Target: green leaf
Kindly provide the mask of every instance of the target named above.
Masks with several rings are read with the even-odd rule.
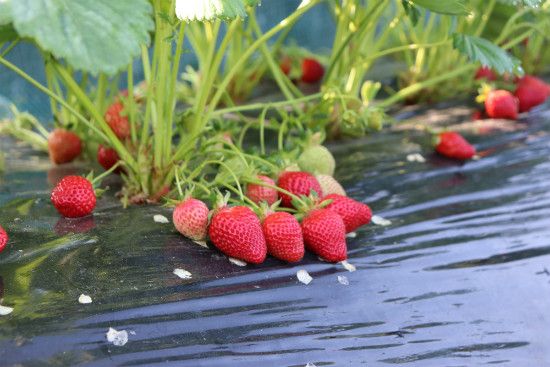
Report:
[[[176,14],[179,19],[186,22],[195,21],[209,21],[219,19],[223,19],[227,20],[240,17],[242,18],[246,17],[246,6],[255,6],[259,4],[260,0],[176,0]]]
[[[132,58],[140,53],[141,45],[149,43],[149,31],[153,29],[152,8],[148,0],[18,0],[11,3],[13,20],[16,31],[22,36],[33,38],[41,48],[52,53],[56,58],[64,58],[73,67],[95,73],[103,72],[112,75],[131,62]]]
[[[427,9],[434,12],[442,14],[453,15],[464,15],[469,14],[464,0],[408,0],[419,6]]]
[[[4,25],[8,24],[12,22],[11,4],[11,0],[0,0],[0,25]]]
[[[407,0],[402,0],[402,5],[404,9],[406,14],[410,19],[414,27],[415,26],[416,26],[420,17],[420,12],[416,6],[411,2]]]
[[[14,40],[18,37],[17,33],[11,24],[8,24],[4,25],[0,25],[0,44],[5,42]]]
[[[516,72],[520,67],[519,60],[510,56],[508,53],[498,46],[483,38],[465,35],[456,33],[457,34],[453,34],[453,47],[466,56],[473,62],[479,62],[484,66],[490,67],[500,74],[507,72]]]
[[[519,7],[526,7],[537,8],[541,6],[544,1],[542,0],[500,0],[498,1],[504,4]]]

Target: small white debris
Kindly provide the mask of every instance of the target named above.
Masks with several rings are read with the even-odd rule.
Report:
[[[311,363],[307,363],[305,367],[317,367],[315,364]]]
[[[81,294],[78,299],[78,302],[81,304],[88,304],[92,303],[92,299],[89,295]]]
[[[329,262],[323,258],[319,256],[318,255],[318,260],[322,262]]]
[[[128,334],[132,335],[136,335],[136,332],[132,330],[128,332],[130,333]]]
[[[415,154],[408,154],[406,158],[408,162],[414,162],[425,163],[426,161],[426,160],[422,155],[418,153],[413,153]]]
[[[241,260],[229,257],[229,261],[235,265],[242,267],[246,266],[247,264],[247,263]]]
[[[5,306],[0,305],[0,316],[3,316],[8,315],[13,312],[13,308]]]
[[[302,269],[298,271],[297,272],[297,277],[300,282],[306,285],[308,285],[313,279],[306,270]]]
[[[176,268],[173,272],[175,275],[182,279],[190,279],[192,278],[192,274],[188,271],[184,270],[185,269]]]
[[[347,233],[346,236],[348,238],[355,238],[357,237],[357,233],[355,232],[349,232],[351,233]]]
[[[372,216],[371,220],[373,224],[383,226],[388,226],[392,224],[393,223],[389,220],[377,215],[373,215],[375,216]]]
[[[164,224],[169,223],[169,220],[164,216],[159,214],[155,214],[153,218],[155,222],[159,223],[163,223]]]
[[[356,271],[356,267],[352,264],[350,264],[347,260],[343,260],[345,261],[340,262],[344,268],[350,272],[352,272]]]
[[[107,341],[111,343],[116,346],[124,346],[128,341],[128,333],[126,330],[118,331],[117,330],[113,328],[109,328],[108,332],[106,334]]]
[[[338,276],[337,278],[339,283],[343,285],[349,285],[349,281],[347,277],[345,276]]]

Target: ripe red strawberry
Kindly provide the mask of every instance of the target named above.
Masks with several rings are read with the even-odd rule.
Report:
[[[372,212],[369,206],[348,197],[336,194],[331,194],[324,197],[323,200],[329,199],[333,201],[324,208],[335,212],[342,217],[344,223],[346,228],[346,234],[354,231],[358,228],[370,222],[372,216]]]
[[[518,99],[508,91],[504,90],[496,90],[489,92],[485,100],[485,109],[487,114],[490,118],[513,119],[513,120],[517,119],[518,114],[519,104]]]
[[[514,94],[519,99],[519,112],[527,112],[532,108],[543,103],[550,94],[548,85],[542,80],[532,76],[527,75],[520,79]]]
[[[303,220],[301,225],[306,249],[313,252],[325,260],[332,262],[339,262],[347,259],[346,231],[344,222],[338,214],[328,209],[315,209],[307,214]]]
[[[278,199],[278,194],[277,190],[257,184],[250,183],[247,185],[246,196],[250,199],[257,204],[263,201],[270,205],[274,204]],[[262,181],[272,186],[275,186],[275,182],[270,178],[262,175],[258,175],[257,178]]]
[[[198,199],[188,198],[177,205],[174,209],[172,218],[175,228],[183,235],[195,241],[204,241],[206,238],[208,227],[208,220],[209,210],[206,204]]]
[[[79,176],[67,176],[61,180],[53,190],[51,194],[51,201],[60,214],[65,217],[72,218],[82,217],[91,214],[96,204],[96,196],[92,184],[86,178]]]
[[[312,58],[305,58],[302,62],[302,74],[301,79],[304,83],[308,83],[313,84],[319,82],[323,78],[324,72],[324,67],[316,60]]]
[[[346,197],[346,193],[344,189],[338,181],[330,175],[319,174],[315,176],[319,183],[321,187],[322,191],[324,195],[334,194],[338,194]]]
[[[320,197],[324,196],[320,185],[315,176],[307,172],[297,171],[285,171],[280,175],[278,182],[279,187],[297,196],[306,195],[304,196],[309,196],[313,190]],[[283,207],[292,207],[292,198],[288,195],[283,193],[279,193]]]
[[[497,76],[492,69],[486,66],[481,66],[477,71],[475,75],[475,80],[484,79],[491,81],[497,80]]]
[[[106,170],[108,170],[114,166],[120,159],[117,152],[112,148],[106,147],[102,145],[99,145],[97,155],[97,159],[100,165]],[[118,173],[122,170],[119,166],[114,172]]]
[[[118,138],[122,140],[126,139],[130,134],[130,125],[127,117],[122,115],[122,111],[124,110],[124,106],[119,100],[110,105],[105,114],[105,120],[110,127]]]
[[[304,244],[302,230],[300,224],[292,214],[285,212],[276,212],[267,215],[262,224],[263,233],[266,241],[268,253],[278,259],[289,262],[296,262],[301,260],[304,255]]]
[[[438,135],[438,142],[435,148],[438,153],[449,158],[461,160],[466,160],[472,158],[476,153],[475,148],[470,144],[459,134],[455,132],[449,131],[451,132],[443,132]]]
[[[0,226],[0,252],[2,252],[5,248],[9,239],[9,237],[7,233],[3,228],[4,227]]]
[[[227,256],[242,260],[249,263],[258,264],[264,262],[267,252],[267,248],[260,221],[256,215],[250,208],[244,206],[226,207],[217,210],[212,219],[209,228],[209,236],[214,245]]]
[[[58,128],[50,132],[48,139],[48,146],[50,159],[53,163],[58,164],[68,163],[72,161],[81,154],[82,146],[81,141],[77,134],[64,129]]]

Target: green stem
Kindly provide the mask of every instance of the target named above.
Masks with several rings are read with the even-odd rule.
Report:
[[[256,103],[254,104],[244,105],[221,109],[212,112],[212,116],[222,116],[228,113],[258,110],[265,108],[265,103]],[[292,104],[307,102],[323,97],[323,93],[316,93],[301,98],[297,98],[290,101],[285,100],[283,101],[270,103],[269,106],[272,108],[276,108],[288,106]]]
[[[296,11],[265,33],[259,38],[245,51],[240,59],[225,76],[216,93],[212,99],[209,107],[200,122],[192,127],[192,134],[202,131],[207,122],[210,118],[212,113],[219,102],[230,82],[237,72],[239,70],[243,67],[244,63],[249,59],[258,48],[277,33],[289,26],[295,19],[300,17],[310,9],[319,3],[322,0],[309,0],[308,2],[304,2],[298,7]]]
[[[402,89],[390,97],[381,102],[378,106],[382,108],[386,108],[404,99],[409,96],[414,94],[424,89],[437,84],[441,82],[458,76],[472,70],[476,69],[477,65],[472,64],[468,64],[445,74],[420,82],[411,85],[407,87]]]
[[[120,156],[133,171],[138,171],[137,163],[126,148],[114,133],[84,91],[82,91],[78,85],[70,75],[62,67],[55,66],[56,71],[60,76],[69,90],[74,94],[82,106],[89,112],[92,117],[99,124],[103,131],[102,135],[107,137],[105,140],[109,141],[110,143]],[[94,126],[90,124],[86,121],[86,125]]]

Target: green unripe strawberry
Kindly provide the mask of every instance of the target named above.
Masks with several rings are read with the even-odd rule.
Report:
[[[314,145],[308,147],[303,151],[298,160],[298,163],[301,169],[308,172],[316,174],[323,174],[332,176],[334,174],[335,166],[335,160],[333,156],[329,150],[325,147],[321,145]]]

